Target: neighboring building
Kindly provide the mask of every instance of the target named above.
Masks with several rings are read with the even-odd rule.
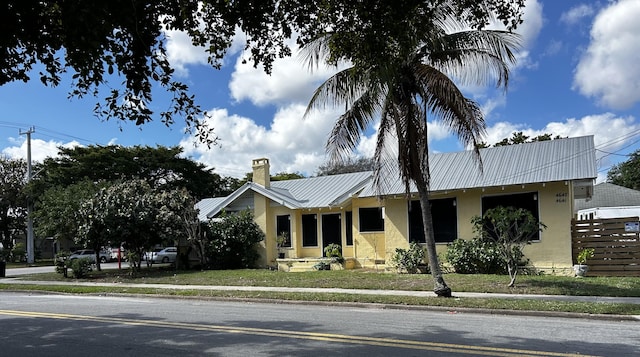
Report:
[[[431,181],[431,203],[438,251],[443,251],[449,243],[458,238],[473,239],[471,218],[497,205],[509,205],[528,209],[547,227],[532,244],[525,247],[525,254],[538,269],[559,269],[570,268],[572,264],[570,222],[574,212],[574,199],[590,198],[593,190],[593,181],[597,175],[593,137],[589,136],[481,149],[482,172],[471,151],[430,155]],[[224,211],[231,212],[249,208],[253,210],[255,219],[267,236],[261,250],[262,265],[275,265],[277,254],[275,238],[284,231],[290,239],[286,248],[286,258],[293,259],[315,258],[323,256],[323,247],[330,243],[339,243],[342,247],[344,257],[354,261],[357,266],[373,266],[377,264],[388,264],[396,248],[407,248],[410,241],[424,242],[419,206],[416,194],[406,195],[400,179],[390,180],[391,184],[378,194],[373,184],[372,171],[285,181],[270,182],[269,159],[253,159],[253,182],[249,182],[227,197],[199,203],[201,217],[214,218]]]
[[[610,183],[604,182],[594,186],[593,197],[585,199],[577,199],[575,203],[575,215],[579,220],[589,219],[618,218],[631,217],[640,217],[640,191],[635,190]]]

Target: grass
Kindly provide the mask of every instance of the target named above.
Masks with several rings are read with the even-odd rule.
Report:
[[[265,286],[274,287],[316,287],[395,290],[432,291],[431,275],[414,275],[387,273],[363,270],[321,271],[288,273],[265,270],[199,271],[176,271],[171,269],[154,267],[150,269],[144,269],[133,278],[127,270],[107,270],[99,272],[92,272],[88,278],[80,280],[66,279],[59,274],[52,273],[21,276],[23,280],[72,281],[196,285]],[[192,289],[186,290],[171,290],[150,288],[107,287],[60,285],[51,286],[3,284],[0,279],[0,289],[43,290],[67,293],[92,294],[157,294],[188,297],[216,298],[269,299],[315,301],[374,303],[401,305],[436,306],[451,308],[474,308],[573,312],[597,314],[625,314],[640,315],[640,305],[626,304],[571,302],[511,299],[459,298],[451,299],[397,296],[336,294],[332,293],[303,293],[218,291]],[[514,288],[507,287],[508,276],[446,274],[445,279],[455,292],[471,292],[589,296],[607,296],[640,297],[640,277],[599,277],[577,278],[562,276],[539,275],[535,276],[520,276]]]

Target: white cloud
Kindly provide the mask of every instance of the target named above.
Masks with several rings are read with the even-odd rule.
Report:
[[[640,100],[640,44],[640,21],[636,20],[640,17],[640,2],[636,0],[622,0],[611,5],[598,14],[591,29],[591,42],[581,58],[575,71],[573,89],[586,96],[595,98],[602,105],[615,109],[625,109],[631,107]]]
[[[255,68],[249,62],[242,64],[242,58],[238,58],[229,87],[232,98],[238,101],[248,100],[255,105],[262,106],[270,104],[277,104],[297,102],[306,104],[319,84],[338,71],[335,67],[320,66],[312,71],[308,69],[299,56],[294,54],[290,57],[276,60],[273,64],[271,75],[265,73],[261,65]]]
[[[301,172],[307,175],[312,175],[325,160],[325,146],[328,134],[335,120],[337,114],[332,112],[312,113],[306,119],[302,119],[305,107],[299,104],[291,104],[280,109],[275,115],[269,127],[258,125],[253,119],[231,114],[225,109],[216,109],[209,112],[210,116],[209,123],[214,129],[216,134],[221,138],[220,145],[210,148],[196,143],[193,137],[184,138],[180,144],[185,150],[185,154],[206,165],[215,168],[215,171],[225,176],[243,177],[245,173],[251,171],[251,160],[256,158],[265,157],[269,158],[272,172]]]
[[[58,147],[73,148],[71,147],[81,146],[78,141],[73,141],[65,143],[53,141],[46,141],[39,139],[31,139],[31,156],[32,162],[41,162],[48,157],[56,157],[58,154]],[[27,140],[23,138],[19,139],[9,138],[9,140],[14,146],[5,147],[2,151],[3,154],[10,158],[15,159],[21,158],[27,160]]]
[[[562,122],[548,122],[545,127],[540,129],[533,129],[524,124],[519,124],[504,122],[497,123],[488,128],[485,141],[491,145],[505,138],[511,137],[513,132],[522,131],[524,135],[531,137],[547,134],[558,135],[562,137],[575,137],[593,135],[595,146],[597,150],[598,170],[604,172],[599,179],[601,181],[609,167],[619,161],[619,157],[607,154],[616,152],[625,148],[631,142],[638,140],[640,129],[640,123],[636,123],[634,116],[620,117],[612,113],[583,116],[581,119],[569,118]],[[635,135],[627,135],[635,132]]]
[[[562,14],[560,20],[564,23],[568,25],[573,25],[579,23],[582,19],[590,17],[595,13],[595,9],[591,6],[587,4],[581,4],[576,6],[575,6],[570,9]]]
[[[176,71],[179,76],[188,76],[188,70],[185,66],[196,64],[207,64],[208,55],[203,47],[198,47],[194,46],[188,34],[182,31],[170,30],[165,30],[165,34],[167,38],[166,49],[169,62]]]

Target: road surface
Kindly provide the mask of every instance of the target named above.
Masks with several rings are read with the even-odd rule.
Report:
[[[577,355],[626,356],[640,355],[640,323],[631,321],[612,321],[575,318],[505,316],[498,315],[392,309],[382,309],[375,306],[364,307],[347,307],[339,305],[319,306],[309,305],[140,297],[85,296],[0,292],[0,355],[13,356],[205,356],[404,356],[460,356],[479,355],[502,356],[573,356]]]

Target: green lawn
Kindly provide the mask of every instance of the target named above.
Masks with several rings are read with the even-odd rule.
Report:
[[[414,275],[387,273],[365,270],[319,271],[296,273],[289,273],[265,270],[202,271],[178,271],[154,267],[150,269],[144,269],[134,277],[130,276],[128,270],[107,270],[100,272],[92,272],[90,276],[82,281],[136,283],[161,283],[191,285],[220,285],[347,288],[366,289],[432,291],[431,275]],[[391,304],[481,308],[615,314],[640,314],[640,305],[593,303],[500,299],[458,298],[454,299],[351,295],[347,294],[312,294],[261,292],[201,291],[197,289],[182,291],[170,291],[152,288],[114,288],[67,286],[11,286],[0,281],[0,289],[12,289],[44,290],[74,293],[134,293],[226,298],[252,298],[321,301],[383,303]],[[528,294],[619,296],[625,297],[640,296],[640,277],[595,277],[579,278],[546,275],[520,276],[514,288],[507,287],[509,276],[445,274],[445,279],[454,292],[474,292]],[[65,278],[58,274],[48,273],[21,277],[28,280],[79,281]]]

